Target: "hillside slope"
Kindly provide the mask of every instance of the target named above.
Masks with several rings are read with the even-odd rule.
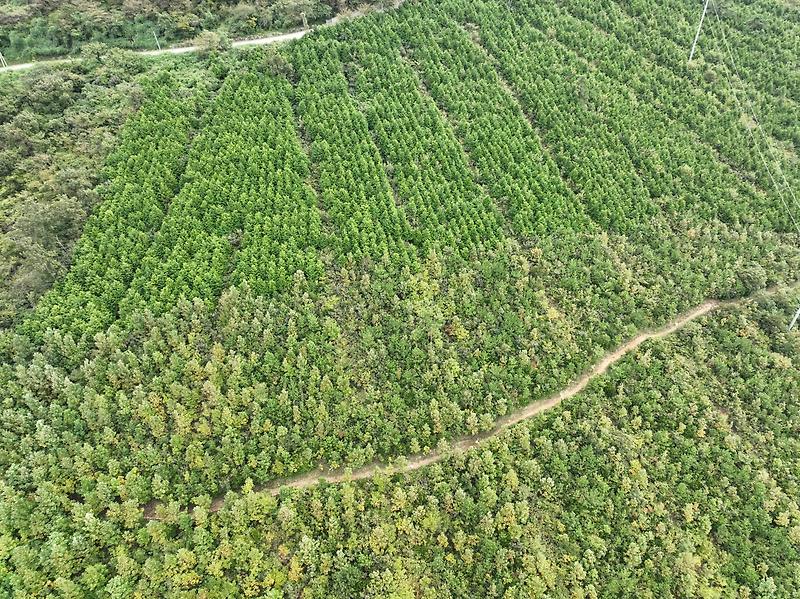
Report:
[[[220,594],[272,591],[277,596],[332,597],[487,597],[592,596],[619,597],[793,596],[800,592],[799,413],[798,338],[784,334],[784,321],[798,295],[769,301],[711,315],[662,340],[647,343],[591,383],[586,391],[532,421],[522,423],[469,452],[405,475],[378,476],[366,481],[282,492],[278,497],[252,491],[248,482],[242,492],[229,494],[220,513],[209,513],[210,503],[196,507],[191,517],[167,511],[163,521],[148,523],[144,551],[154,561],[136,577],[138,589],[164,589],[167,593],[195,587],[218,589]]]
[[[688,67],[682,41],[697,16],[677,2],[644,12],[628,2],[429,0],[316,32],[284,47],[203,56],[206,83],[176,74],[155,78],[109,154],[102,193],[73,252],[70,270],[0,338],[2,589],[27,595],[170,596],[203,589],[207,596],[286,594],[409,596],[443,585],[453,596],[563,594],[576,588],[613,596],[648,588],[654,596],[797,587],[797,488],[785,466],[798,458],[789,433],[796,408],[796,338],[781,333],[791,309],[787,301],[711,325],[701,348],[659,342],[660,358],[641,350],[554,413],[508,431],[508,438],[564,434],[554,449],[543,440],[540,468],[520,463],[515,483],[481,475],[480,491],[489,497],[509,493],[501,527],[470,507],[459,523],[419,504],[451,494],[429,489],[401,502],[397,510],[422,510],[414,542],[399,541],[382,503],[406,483],[380,480],[333,491],[307,491],[308,507],[247,490],[320,468],[352,468],[446,448],[449,440],[489,432],[502,417],[559,391],[624,341],[710,299],[736,298],[797,279],[800,235],[787,210],[800,177],[796,161],[795,71],[771,58],[752,26],[769,33],[776,56],[791,57],[800,25],[795,14],[763,0],[725,9],[710,19],[698,60]],[[722,415],[698,426],[696,411],[755,391],[770,398],[763,414],[727,434]],[[483,448],[408,476],[470,493],[464,464],[482,465]],[[363,491],[346,543],[328,516]],[[597,422],[610,431],[589,463],[572,432],[598,433]],[[523,507],[533,492],[548,502],[533,533]],[[613,470],[619,454],[643,454],[627,464],[639,492]],[[213,497],[245,489],[214,517],[205,513]],[[733,472],[753,445],[753,471]],[[760,129],[744,111],[747,98],[762,116]],[[558,428],[583,405],[581,426]],[[146,521],[145,507],[159,504],[161,521]],[[735,75],[723,33],[742,70]],[[662,520],[632,525],[644,513]],[[673,385],[663,376],[684,366]]]

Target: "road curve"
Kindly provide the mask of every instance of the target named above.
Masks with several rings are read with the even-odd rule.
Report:
[[[731,300],[709,300],[678,315],[661,328],[642,332],[607,354],[598,362],[592,366],[568,387],[545,398],[527,405],[497,420],[492,428],[479,434],[460,437],[452,442],[446,451],[434,450],[428,453],[413,455],[400,464],[388,464],[375,462],[358,469],[350,471],[343,468],[332,470],[317,469],[300,475],[274,480],[267,484],[255,487],[255,491],[277,495],[282,488],[306,489],[324,481],[332,484],[369,478],[378,473],[388,475],[410,472],[440,461],[450,456],[463,453],[484,441],[496,436],[512,426],[552,408],[583,391],[593,379],[602,375],[613,365],[648,340],[659,339],[670,335],[699,318],[719,308],[739,305],[754,299],[800,288],[800,280],[788,287],[773,286],[745,297]],[[160,520],[157,509],[161,502],[154,501],[142,506],[143,515],[146,520]],[[210,511],[218,512],[224,505],[224,495],[213,498]]]

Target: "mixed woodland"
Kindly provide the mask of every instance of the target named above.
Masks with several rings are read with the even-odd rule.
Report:
[[[800,296],[788,290],[712,315],[630,355],[575,398],[464,453],[409,473],[270,494],[259,486],[314,470],[396,462],[490,430],[499,418],[563,388],[625,340],[711,298],[739,298],[796,281],[800,264],[797,155],[800,15],[769,0],[717,7],[693,63],[685,62],[698,11],[677,1],[656,6],[623,0],[574,1],[422,0],[314,32],[286,46],[148,59],[101,44],[82,45],[82,61],[0,76],[0,265],[0,593],[15,597],[456,597],[605,596],[790,597],[800,593],[799,339],[785,328]],[[62,9],[29,3],[13,32]],[[56,43],[71,51],[87,40],[127,36],[113,30]],[[186,3],[186,8],[239,21],[213,3]],[[134,10],[126,1],[102,10]]]
[[[384,8],[393,4],[390,0],[249,0],[73,0],[1,0],[0,5],[0,50],[10,62],[79,53],[86,44],[101,43],[130,49],[157,49],[162,44],[175,44],[198,38],[202,41],[212,33],[228,38],[245,37],[321,23],[337,15],[346,15],[365,8]]]

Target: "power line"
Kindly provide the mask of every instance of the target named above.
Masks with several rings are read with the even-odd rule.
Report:
[[[743,87],[742,91],[756,125],[764,139],[765,144],[775,162],[775,169],[782,179],[796,207],[800,208],[800,204],[780,164],[780,160],[769,142],[769,138],[756,115],[755,110],[749,97]],[[788,204],[785,200],[779,186],[772,173],[751,129],[746,127],[773,184],[791,219],[800,234],[800,227],[789,209]],[[739,81],[743,81],[737,66],[722,23],[716,1],[711,1],[726,49],[733,68]],[[724,58],[723,65],[726,72],[726,77],[737,105],[741,113],[747,114],[739,100],[732,80],[732,76]],[[689,60],[693,57],[708,6],[710,0],[706,0],[701,17],[697,32],[694,39]],[[716,39],[713,27],[710,34]]]
[[[689,63],[691,63],[693,57],[695,52],[696,47],[700,34],[701,30],[707,11],[709,0],[705,0],[705,2],[703,10],[698,27],[691,49],[689,57]]]
[[[776,164],[776,169],[782,178],[785,185],[792,197],[794,203],[800,210],[800,202],[797,198],[792,187],[789,183],[781,166],[780,161],[772,146],[769,142],[769,138],[765,132],[756,114],[752,103],[744,87],[742,91],[754,121],[765,139],[765,143],[770,153]],[[712,4],[716,17],[720,27],[720,31],[735,73],[739,81],[744,81],[739,72],[734,56],[733,52],[727,40],[727,37],[718,10],[716,0],[712,0]]]
[[[794,216],[780,188],[775,179],[757,140],[751,128],[746,127],[758,154],[762,161],[769,177],[774,186],[776,191],[797,231],[800,235],[800,226]],[[723,67],[725,71],[726,78],[740,113],[745,113],[744,109],[740,101],[732,80],[732,75],[725,61],[723,60]],[[712,28],[711,35],[716,39]]]
[[[780,166],[780,162],[769,144],[769,139],[758,120],[751,102],[744,88],[743,93],[750,109],[755,122],[764,139],[765,144],[773,156],[777,169],[780,173],[787,188],[791,194],[796,205],[797,199]],[[800,226],[792,213],[788,204],[784,198],[768,166],[765,158],[759,147],[751,128],[746,127],[769,176],[788,214],[799,234],[800,234]],[[713,2],[713,6],[725,46],[738,79],[743,82],[738,70],[731,48],[729,44],[717,9],[716,2]],[[728,83],[740,112],[745,113],[742,107],[732,81],[732,76],[726,62],[723,58],[723,65]],[[794,327],[800,318],[800,309],[799,307],[788,327],[788,331],[792,331]],[[712,27],[711,34],[717,40]]]

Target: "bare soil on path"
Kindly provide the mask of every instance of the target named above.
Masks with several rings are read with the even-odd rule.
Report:
[[[607,354],[598,362],[591,367],[569,386],[540,400],[527,405],[497,420],[492,428],[482,433],[457,438],[450,443],[446,450],[436,450],[423,454],[417,454],[393,464],[374,462],[354,470],[343,468],[328,470],[321,468],[299,475],[275,480],[255,488],[256,492],[277,495],[283,488],[305,489],[323,482],[330,484],[367,479],[379,474],[390,475],[412,472],[455,455],[461,454],[500,434],[512,426],[557,406],[563,401],[573,397],[583,391],[592,380],[602,375],[613,365],[647,341],[659,339],[670,335],[703,316],[720,308],[737,306],[761,297],[765,297],[800,287],[800,281],[788,287],[782,286],[771,287],[746,297],[729,300],[709,300],[676,316],[661,328],[644,331]],[[144,518],[150,520],[159,520],[156,509],[160,502],[154,501],[143,506]],[[210,511],[217,512],[224,506],[224,494],[213,498]]]
[[[306,29],[258,37],[234,40],[230,45],[234,48],[270,45],[299,39],[316,29],[313,27]],[[0,68],[0,73],[27,70],[42,65],[53,65],[78,61],[80,57],[67,57],[61,58],[57,57],[40,61],[15,64]],[[175,55],[199,52],[203,47],[194,45],[168,47],[156,50],[132,50],[137,54],[145,56]],[[342,21],[354,19],[375,12],[380,12],[384,9],[374,8],[367,10],[355,10],[340,14],[333,17],[320,26],[332,26]],[[400,7],[405,0],[395,0],[391,8],[396,9]]]
[[[313,30],[307,29],[297,31],[249,39],[234,40],[230,45],[234,48],[250,46],[262,46],[289,41],[301,38]],[[70,58],[51,59],[34,62],[15,64],[0,68],[0,73],[25,70],[44,65],[48,66],[77,61],[81,58]],[[143,56],[176,55],[197,52],[201,50],[201,46],[193,45],[164,48],[160,50],[139,50],[133,52]],[[331,25],[336,23],[338,19],[334,18],[327,22],[326,25]]]

